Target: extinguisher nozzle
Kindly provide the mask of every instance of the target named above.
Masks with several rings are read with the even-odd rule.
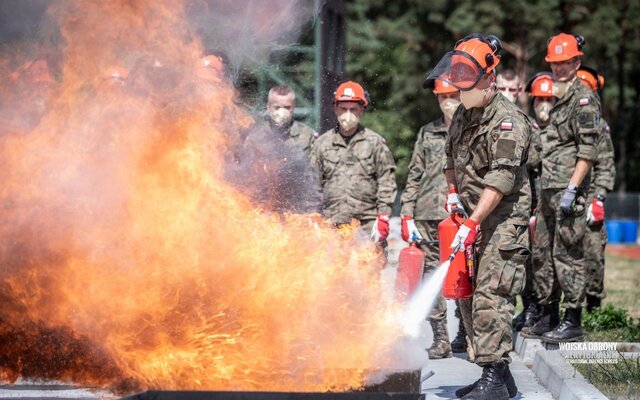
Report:
[[[453,261],[457,253],[461,250],[462,246],[462,244],[460,243],[454,248],[450,256],[449,257],[448,261],[451,262]]]

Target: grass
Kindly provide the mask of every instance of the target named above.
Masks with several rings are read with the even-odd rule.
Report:
[[[640,318],[640,260],[633,260],[613,255],[607,254],[605,268],[605,288],[607,296],[604,300],[604,304],[610,303],[616,307],[627,310],[630,316],[634,318]]]
[[[617,364],[575,364],[574,367],[587,379],[591,382],[611,400],[624,399],[640,400],[640,358],[630,359],[621,358]]]
[[[607,254],[605,270],[605,287],[607,295],[603,302],[603,307],[591,314],[583,313],[583,323],[585,330],[586,341],[594,341],[635,342],[640,341],[640,297],[639,293],[640,283],[640,260],[633,260],[618,256]],[[640,358],[634,359],[622,359],[616,364],[574,364],[575,368],[611,400],[626,399],[640,400]]]

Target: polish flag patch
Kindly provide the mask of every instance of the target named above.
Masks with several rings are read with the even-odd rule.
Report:
[[[511,121],[502,121],[500,129],[503,131],[510,131],[513,129],[513,125]]]
[[[579,100],[579,104],[582,106],[588,105],[589,103],[589,98],[582,98]]]

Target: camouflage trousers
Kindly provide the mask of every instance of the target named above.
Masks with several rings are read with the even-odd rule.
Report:
[[[544,305],[558,303],[563,293],[563,307],[573,309],[581,307],[585,297],[585,285],[586,269],[584,251],[584,239],[587,226],[584,212],[568,217],[562,216],[559,205],[564,190],[546,189],[542,191],[537,214],[537,224],[534,239],[534,283],[536,294],[540,303]]]
[[[587,227],[584,242],[586,269],[587,274],[586,281],[586,293],[587,295],[602,299],[606,297],[606,293],[604,289],[605,257],[605,248],[608,239],[604,223],[600,223]]]
[[[512,322],[515,296],[521,293],[525,284],[525,264],[530,255],[528,226],[522,225],[501,224],[491,229],[481,229],[476,245],[476,260],[475,289],[471,299],[462,299],[458,301],[467,334],[472,341],[476,364],[485,365],[501,361],[511,363],[509,353],[512,349]]]
[[[430,244],[423,246],[422,250],[425,252],[425,263],[423,280],[429,279],[435,270],[440,264],[439,248],[438,244]],[[441,221],[430,220],[425,221],[415,221],[416,227],[424,239],[428,241],[434,240],[438,240],[438,226]],[[436,299],[433,307],[429,315],[429,319],[435,321],[445,320],[447,311],[446,302],[440,292]]]

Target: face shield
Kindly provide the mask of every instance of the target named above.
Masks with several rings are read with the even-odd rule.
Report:
[[[441,80],[450,84],[461,91],[468,91],[474,88],[487,72],[472,56],[464,52],[455,50],[449,52],[440,60],[436,66],[430,73],[425,80],[423,86],[427,87],[433,84],[433,80]]]

